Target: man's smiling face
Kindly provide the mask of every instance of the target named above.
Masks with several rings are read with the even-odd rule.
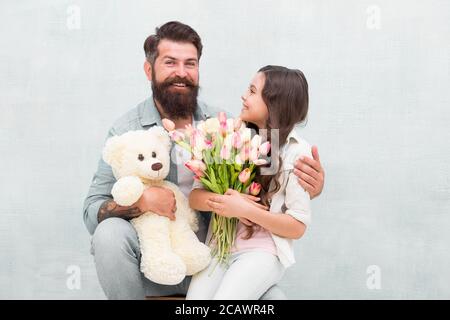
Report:
[[[179,42],[163,39],[158,46],[158,55],[151,70],[151,76],[153,95],[156,101],[160,103],[165,113],[172,119],[185,118],[195,112],[197,102],[199,75],[199,65],[197,49],[192,43],[186,42]]]
[[[190,84],[192,86],[198,86],[199,74],[199,65],[197,49],[192,43],[184,42],[176,42],[164,39],[158,44],[158,56],[155,60],[153,74],[157,83],[169,82],[169,81],[174,83],[169,88],[175,92],[186,92],[187,88],[186,84]],[[180,82],[173,82],[174,79],[180,79]]]

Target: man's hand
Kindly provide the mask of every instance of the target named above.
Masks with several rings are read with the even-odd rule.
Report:
[[[99,223],[104,220],[111,217],[116,217],[128,220],[138,217],[144,212],[151,211],[159,215],[168,217],[171,220],[175,220],[176,202],[174,193],[170,189],[158,187],[150,187],[144,191],[139,200],[131,206],[120,206],[113,200],[108,200],[103,203],[99,210],[97,218]]]
[[[137,207],[142,212],[151,211],[159,215],[168,217],[171,220],[175,220],[176,204],[176,200],[173,191],[167,188],[159,187],[151,187],[146,189],[140,198],[133,206]]]
[[[313,159],[307,157],[303,157],[303,159],[298,159],[295,164],[294,174],[299,178],[298,183],[310,194],[311,200],[321,194],[324,184],[324,171],[321,165],[317,146],[312,146],[312,153]]]

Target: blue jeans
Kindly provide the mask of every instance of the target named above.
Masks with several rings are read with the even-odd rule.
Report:
[[[186,295],[190,283],[191,277],[186,277],[179,285],[171,286],[157,284],[145,278],[140,271],[140,250],[137,235],[132,225],[127,221],[120,218],[108,218],[100,223],[95,230],[92,239],[92,244],[91,253],[93,254],[98,278],[101,286],[105,294],[108,299],[143,299],[148,296]],[[260,298],[264,300],[278,300],[287,299],[282,290],[277,286],[273,286]]]

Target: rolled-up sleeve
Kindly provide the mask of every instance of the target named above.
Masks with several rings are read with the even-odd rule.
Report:
[[[116,181],[111,168],[108,164],[104,162],[102,158],[98,161],[98,168],[94,175],[87,195],[84,201],[83,212],[83,217],[86,227],[91,235],[93,234],[98,224],[98,212],[101,205],[107,200],[112,198],[111,191],[113,186]],[[115,135],[115,131],[111,129],[108,134],[107,138]]]
[[[311,222],[311,213],[310,196],[308,192],[304,190],[298,182],[298,177],[293,173],[293,169],[289,174],[286,188],[285,203],[286,210],[284,213],[291,215],[292,217],[308,226]]]

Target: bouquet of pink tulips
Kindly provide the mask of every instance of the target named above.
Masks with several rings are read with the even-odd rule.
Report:
[[[267,164],[267,160],[260,158],[266,156],[270,149],[270,142],[262,142],[262,138],[258,135],[252,136],[251,130],[239,119],[226,118],[225,113],[221,112],[217,118],[210,118],[199,123],[195,129],[190,124],[183,130],[176,130],[173,122],[167,119],[163,119],[163,125],[174,142],[190,152],[192,159],[184,164],[194,175],[194,179],[199,180],[206,189],[217,194],[224,194],[229,188],[242,192],[249,193],[255,196],[259,194],[261,186],[253,181],[256,173],[256,166]],[[235,239],[238,218],[227,218],[214,213],[212,219],[212,236],[211,240],[214,245],[213,252],[220,262],[226,262]]]

